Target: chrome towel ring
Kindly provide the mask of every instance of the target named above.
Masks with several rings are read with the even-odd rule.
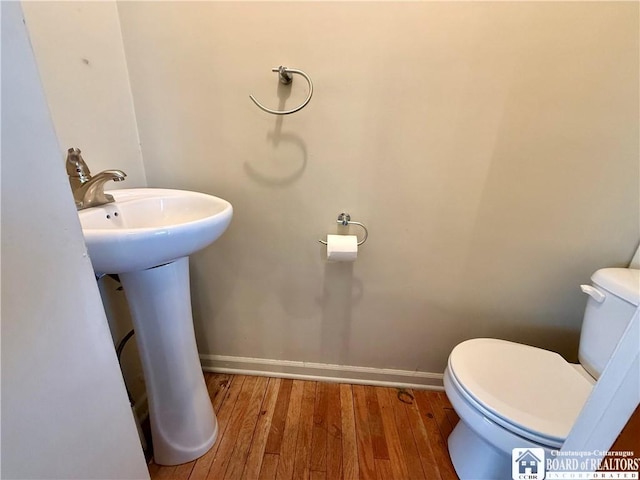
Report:
[[[300,70],[288,68],[280,65],[280,67],[272,69],[272,72],[278,72],[279,76],[280,82],[286,85],[292,84],[293,78],[291,74],[297,74],[303,76],[308,83],[309,88],[309,92],[307,97],[303,103],[297,107],[289,110],[274,110],[266,107],[257,101],[252,94],[248,97],[262,110],[268,113],[276,115],[286,115],[294,113],[305,107],[309,102],[313,93],[313,85],[311,80],[307,74]]]
[[[359,222],[351,221],[351,216],[347,213],[341,213],[337,219],[337,223],[343,226],[354,225],[360,226],[364,231],[364,235],[362,240],[357,243],[358,247],[365,243],[368,237],[368,231],[364,224]],[[327,242],[323,240],[319,240],[320,243],[327,245]]]

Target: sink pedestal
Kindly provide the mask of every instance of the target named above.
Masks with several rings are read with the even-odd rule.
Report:
[[[218,429],[217,422],[204,380],[195,340],[191,307],[188,256],[170,263],[149,269],[119,274],[130,308],[146,384],[155,462],[162,465],[175,465],[188,462],[201,456],[208,451],[216,440]]]

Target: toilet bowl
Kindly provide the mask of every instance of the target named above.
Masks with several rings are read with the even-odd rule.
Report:
[[[596,382],[581,366],[569,364],[558,353],[498,339],[474,339],[459,344],[451,353],[445,375],[445,390],[454,408],[462,420],[449,439],[449,451],[460,478],[497,480],[511,478],[511,449],[516,448],[543,448],[548,451],[559,449]]]
[[[581,364],[571,364],[554,352],[522,344],[490,338],[480,338],[468,340],[456,346],[450,354],[444,377],[445,391],[461,420],[448,438],[450,455],[457,474],[463,480],[499,480],[512,478],[512,449],[542,448],[548,453],[561,447],[628,323],[634,314],[640,300],[640,271],[629,269],[603,269],[592,275],[592,286],[581,286],[589,296],[581,333],[579,357]]]

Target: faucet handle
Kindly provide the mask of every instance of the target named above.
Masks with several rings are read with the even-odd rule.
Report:
[[[68,152],[66,162],[66,170],[69,177],[75,177],[79,179],[80,183],[84,183],[89,180],[91,176],[89,168],[81,156],[81,150],[78,148],[68,148]]]

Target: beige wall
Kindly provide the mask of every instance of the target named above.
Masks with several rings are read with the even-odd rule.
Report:
[[[106,187],[111,189],[147,186],[146,182],[121,35],[117,10],[115,2],[43,1],[24,1],[23,6],[32,44],[37,56],[38,66],[61,149],[60,158],[64,160],[68,147],[79,147],[93,174],[106,169],[122,169],[127,175],[126,182],[110,182]]]
[[[1,243],[2,272],[2,346],[2,397],[1,478],[13,479],[149,479],[148,472],[107,325],[76,211],[59,154],[59,146],[46,103],[19,2],[2,2],[2,230]]]
[[[31,42],[36,56],[50,112],[58,139],[60,152],[58,160],[62,168],[68,147],[79,147],[93,175],[105,169],[121,169],[128,175],[125,182],[108,182],[106,189],[145,187],[146,181],[118,15],[115,2],[80,2],[76,1],[50,2],[27,1],[22,4]],[[105,278],[99,284],[114,343],[116,346],[132,327],[123,293],[111,279]],[[135,340],[131,340],[123,351],[121,361],[128,388],[135,401],[136,410],[143,411],[146,407],[143,378]]]
[[[124,2],[117,6],[123,38],[111,38],[113,49],[124,47],[148,186],[194,189],[222,196],[234,204],[234,219],[227,233],[211,247],[192,258],[193,303],[200,353],[442,373],[450,348],[463,339],[482,335],[506,338],[555,349],[574,360],[584,300],[578,289],[598,267],[627,265],[639,239],[638,3],[420,2]],[[326,264],[318,238],[335,231],[335,217],[344,210],[369,227],[370,236],[355,264]],[[297,76],[288,99],[270,69],[281,64],[306,71],[314,79],[315,96],[302,112],[282,118],[262,113],[248,99],[250,93],[267,105],[293,107],[306,96],[305,82]]]

